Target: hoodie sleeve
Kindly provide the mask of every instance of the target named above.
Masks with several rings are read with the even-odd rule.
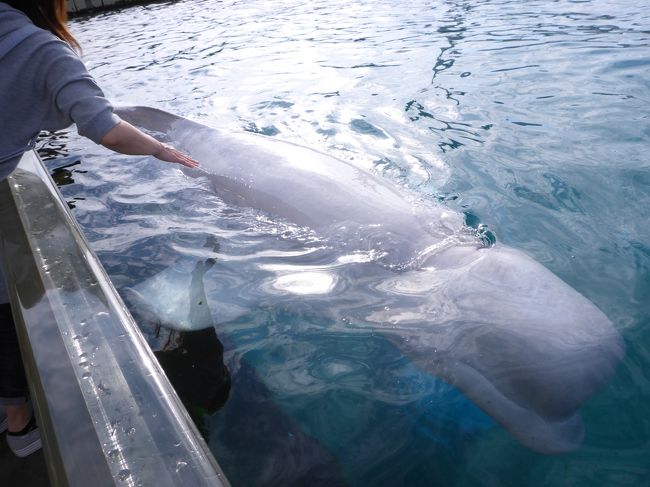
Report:
[[[79,134],[86,137],[99,144],[105,134],[120,122],[120,118],[113,113],[113,107],[94,80],[77,54],[64,42],[53,38],[44,48],[48,51],[45,59],[44,74],[46,89],[55,108],[62,116],[75,123]]]

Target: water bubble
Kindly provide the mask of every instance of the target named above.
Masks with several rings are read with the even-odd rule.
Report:
[[[105,394],[110,394],[110,388],[106,386],[106,385],[100,382],[97,386],[96,386],[99,391]]]
[[[182,470],[188,466],[188,463],[184,461],[177,461],[175,469],[176,473],[180,472]]]
[[[84,359],[88,357],[88,354],[86,353],[81,353],[79,356],[80,359]]]
[[[79,362],[78,366],[85,368],[89,367],[89,365],[90,365],[88,361],[82,360],[84,361]]]
[[[127,435],[128,436],[133,436],[135,434],[136,430],[134,427],[131,427],[124,431]]]
[[[123,469],[119,471],[117,476],[119,481],[126,481],[131,475],[131,473],[129,469]]]
[[[115,459],[119,456],[120,452],[119,449],[113,449],[108,452],[108,457],[111,459]]]
[[[92,374],[89,372],[84,372],[81,376],[82,379],[86,379],[90,378]]]

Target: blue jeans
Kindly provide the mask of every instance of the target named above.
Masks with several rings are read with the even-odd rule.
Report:
[[[28,388],[26,378],[12,314],[4,275],[3,264],[0,258],[0,406],[11,405],[19,405],[25,403],[28,399]],[[11,168],[15,168],[19,158],[15,158],[0,164],[0,181],[4,180]],[[0,211],[6,211],[4,205]],[[8,231],[5,229],[0,229],[0,231]]]
[[[0,406],[13,405],[19,405],[27,402],[28,390],[26,378],[10,305],[7,302],[0,305]]]

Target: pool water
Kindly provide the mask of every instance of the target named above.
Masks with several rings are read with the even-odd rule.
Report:
[[[259,267],[291,265],[298,269],[318,269],[345,283],[355,279],[354,263],[334,274],[335,253],[319,236],[251,210],[227,206],[205,181],[149,158],[116,156],[66,130],[44,138],[41,151],[88,238],[121,293],[165,268],[200,276],[213,314],[228,313],[219,303],[257,303],[253,310],[216,326],[210,351],[198,346],[194,365],[210,379],[188,388],[189,401],[216,457],[234,485],[409,485],[529,485],[650,485],[650,239],[650,1],[616,1],[398,1],[384,0],[287,2],[192,0],[151,4],[75,19],[70,26],[82,44],[87,65],[114,104],[155,106],[227,131],[252,131],[314,148],[351,162],[459,212],[484,239],[522,249],[596,304],[612,321],[627,343],[626,357],[608,386],[581,409],[587,434],[580,449],[560,456],[542,456],[519,444],[456,389],[418,370],[382,337],[340,320],[352,304],[374,299],[368,292],[324,303],[317,292],[337,283],[310,280],[308,292],[301,299],[272,287]],[[140,315],[146,335],[163,352],[170,341]],[[286,281],[283,286],[305,287],[305,283]]]

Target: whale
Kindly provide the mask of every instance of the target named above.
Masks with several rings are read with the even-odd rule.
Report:
[[[467,227],[462,216],[447,206],[346,161],[290,142],[249,132],[229,133],[151,107],[116,108],[116,114],[124,120],[178,147],[200,162],[200,169],[182,169],[190,177],[207,178],[225,204],[259,210],[275,221],[285,221],[314,231],[345,255],[364,255],[357,265],[372,278],[375,301],[361,306],[348,305],[350,318],[392,342],[416,367],[454,386],[527,448],[546,455],[562,454],[580,447],[586,433],[579,409],[609,383],[625,353],[625,344],[612,322],[593,303],[524,252],[500,243],[488,244]],[[193,326],[188,307],[193,292],[191,273],[169,268],[132,287],[132,301],[146,307],[168,326],[187,330]],[[216,323],[228,321],[253,309],[257,305],[228,294],[226,285],[216,306]],[[291,282],[318,283],[323,275],[286,266],[278,266],[276,284],[291,293]],[[325,303],[335,285],[326,283],[319,291]],[[357,285],[369,285],[361,271]]]

